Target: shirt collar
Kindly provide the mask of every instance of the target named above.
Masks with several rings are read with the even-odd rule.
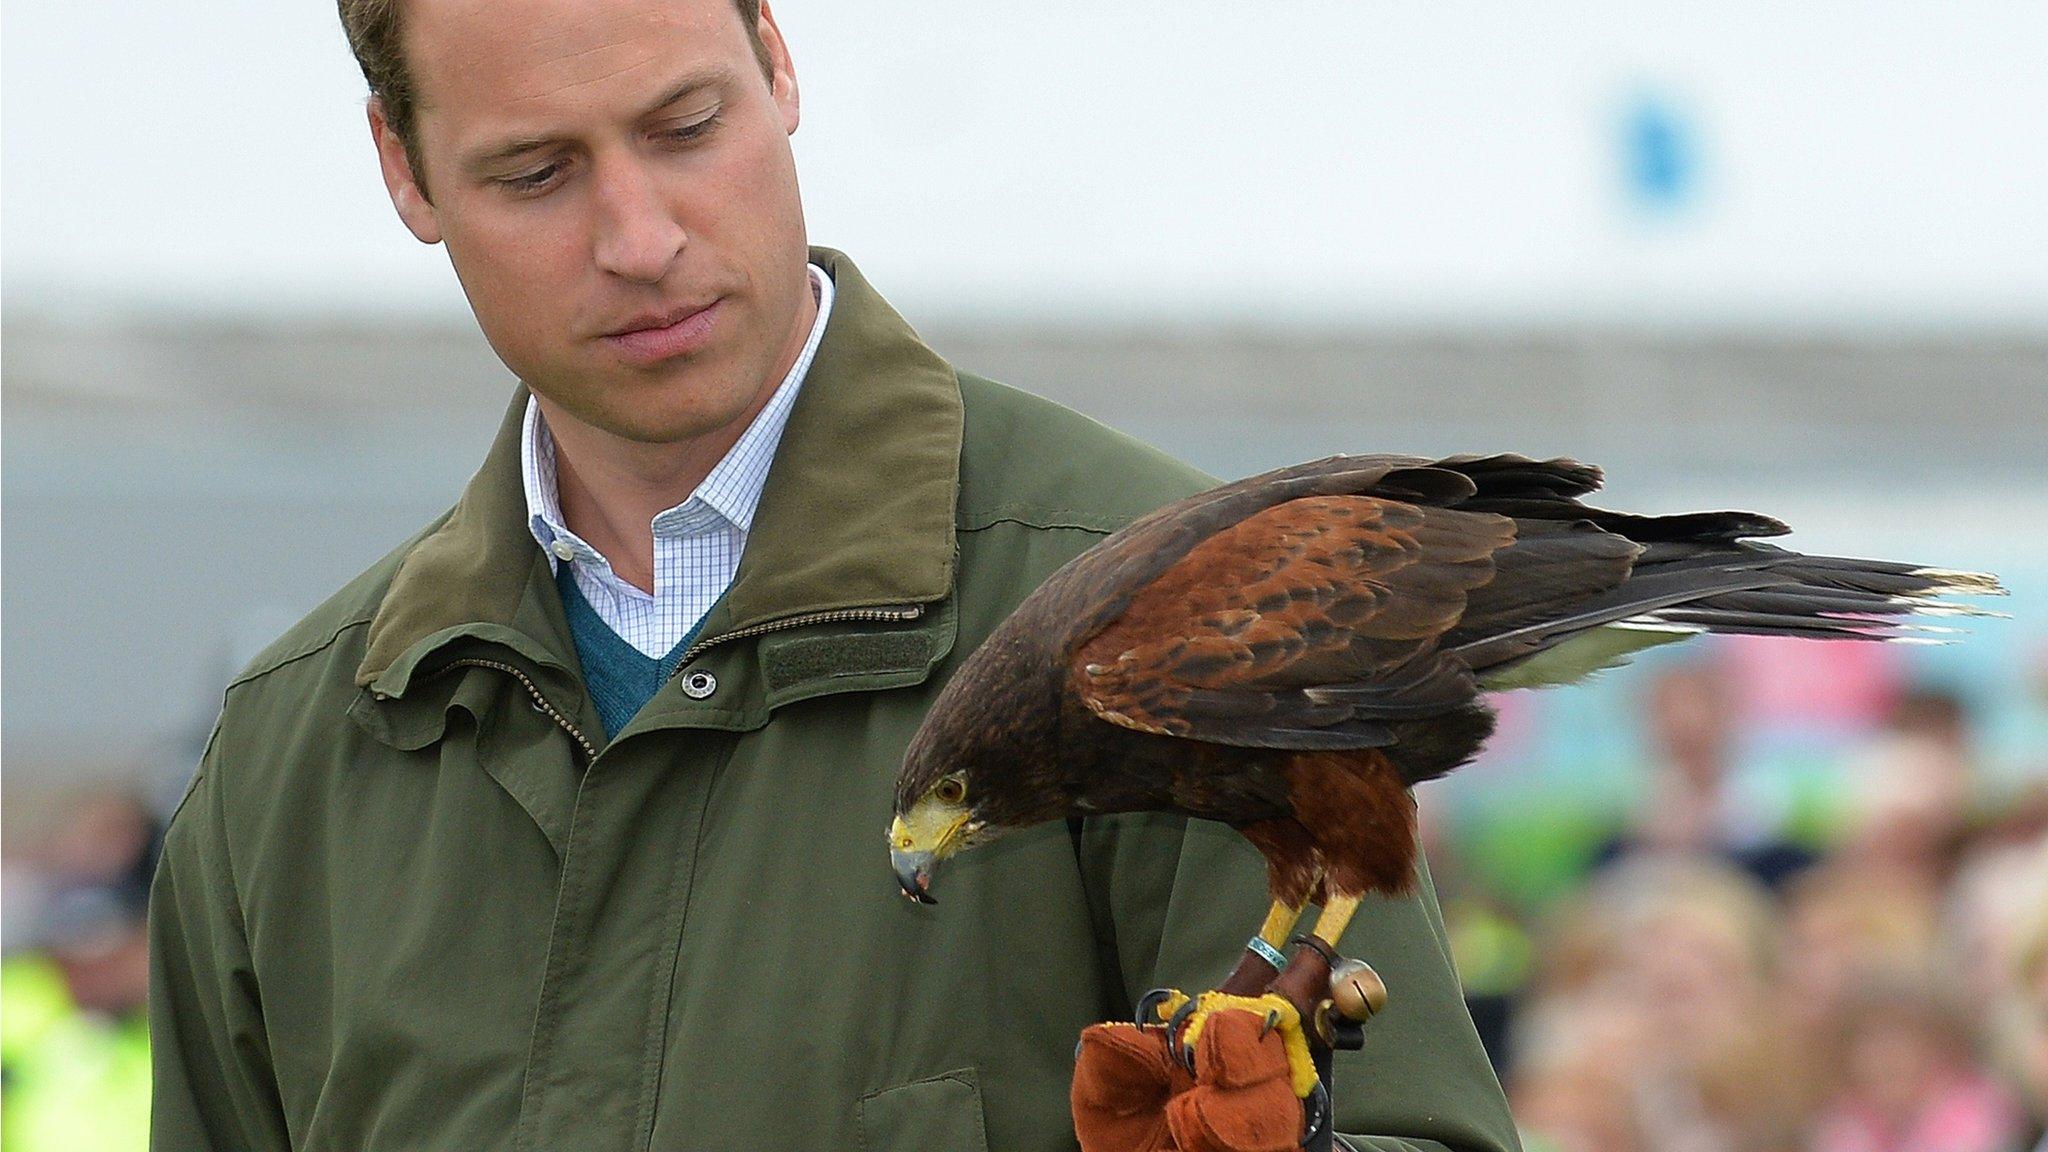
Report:
[[[804,347],[775,392],[733,446],[686,500],[654,516],[650,529],[656,538],[691,536],[713,530],[721,520],[745,533],[750,530],[761,492],[791,410],[826,329],[835,294],[831,276],[813,262],[808,268],[818,310]],[[604,557],[567,527],[559,503],[555,443],[537,403],[529,396],[524,416],[521,440],[521,461],[529,529],[552,563],[569,559],[610,567]]]
[[[734,582],[705,626],[707,638],[825,611],[940,602],[952,587],[964,412],[957,375],[880,296],[845,254],[815,246],[809,254],[835,284],[834,315],[782,436]],[[552,597],[552,576],[530,530],[520,476],[521,436],[527,393],[521,385],[486,459],[454,508],[403,547],[368,628],[356,682],[388,695],[403,695],[424,660],[465,639],[510,644],[523,654],[566,643],[565,625],[537,630],[529,608]]]

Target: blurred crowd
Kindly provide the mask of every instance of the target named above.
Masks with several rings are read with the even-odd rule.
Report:
[[[1972,716],[1959,696],[1939,689],[1903,690],[1890,702],[1882,729],[1845,757],[1843,809],[1826,837],[1796,837],[1770,808],[1740,799],[1734,773],[1739,724],[1729,672],[1710,659],[1663,670],[1643,693],[1641,714],[1651,755],[1626,824],[1588,856],[1583,877],[1541,908],[1516,908],[1461,869],[1450,837],[1431,850],[1473,1008],[1531,1152],[2048,1152],[2048,767],[1995,786],[1979,762]]]
[[[147,1145],[150,1070],[146,1012],[148,969],[146,918],[149,883],[161,845],[162,823],[141,794],[118,788],[100,788],[73,794],[22,843],[10,839],[5,871],[6,957],[0,964],[0,1146],[11,1152],[131,1152]]]
[[[1426,794],[1425,829],[1448,924],[1475,1015],[1533,1152],[2048,1152],[2048,766],[1995,783],[1979,761],[1977,725],[1961,697],[1943,690],[1900,690],[1887,700],[1881,725],[1845,752],[1843,809],[1822,835],[1794,831],[1784,812],[1735,786],[1742,726],[1733,670],[1708,658],[1642,677],[1636,711],[1649,752],[1629,806],[1560,895],[1534,902],[1494,893]],[[7,848],[0,1142],[10,1151],[134,1149],[145,1145],[148,1099],[146,900],[163,825],[140,794],[98,788],[77,794]]]

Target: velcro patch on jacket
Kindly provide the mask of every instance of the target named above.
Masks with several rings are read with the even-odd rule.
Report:
[[[922,631],[915,631],[792,638],[762,652],[763,671],[770,694],[810,681],[837,677],[923,670],[932,657],[932,638]]]

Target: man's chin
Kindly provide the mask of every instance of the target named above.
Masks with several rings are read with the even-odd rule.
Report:
[[[704,372],[669,372],[658,375],[624,370],[618,365],[579,373],[568,387],[529,381],[529,388],[541,398],[550,428],[559,438],[565,421],[635,444],[662,445],[698,440],[745,416],[750,398],[724,386],[724,382]]]
[[[728,431],[737,432],[734,426],[745,414],[741,412],[725,418],[708,414],[680,415],[650,420],[645,413],[623,414],[598,426],[618,440],[649,449],[692,444]]]

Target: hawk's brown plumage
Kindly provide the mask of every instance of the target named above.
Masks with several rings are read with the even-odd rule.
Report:
[[[1916,611],[1977,612],[1935,596],[2000,592],[1992,577],[1891,563],[1803,555],[1745,539],[1787,532],[1775,519],[1735,511],[1648,518],[1590,508],[1578,501],[1601,481],[1591,465],[1502,457],[1337,457],[1264,474],[1198,494],[1137,521],[1057,571],[959,668],[912,743],[898,785],[897,814],[907,814],[943,778],[964,785],[965,816],[938,856],[1008,828],[1071,815],[1156,809],[1223,821],[1241,830],[1267,858],[1273,895],[1283,903],[1405,888],[1414,877],[1414,816],[1405,789],[1470,759],[1493,727],[1481,687],[1568,680],[1646,646],[1700,631],[1902,640],[1896,617]]]

